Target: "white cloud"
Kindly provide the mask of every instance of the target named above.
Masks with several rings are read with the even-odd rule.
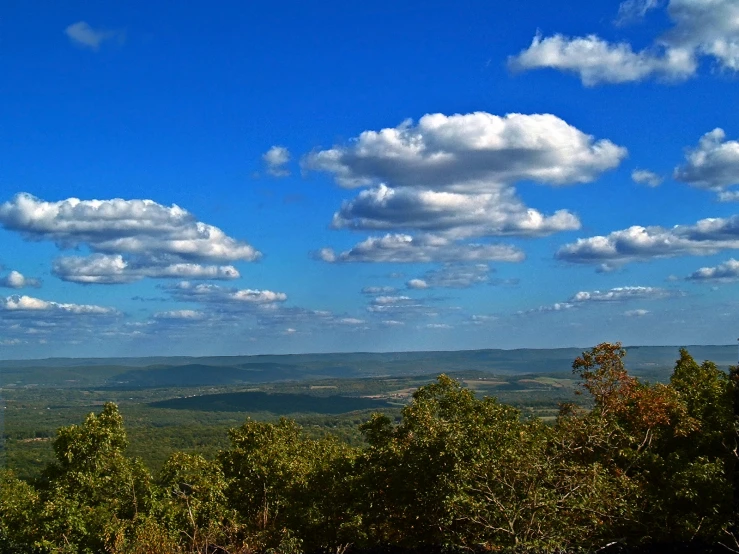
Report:
[[[397,292],[397,288],[390,286],[369,286],[365,287],[361,290],[362,294],[374,295],[387,294],[391,294]]]
[[[461,244],[440,236],[428,235],[413,236],[402,234],[388,234],[381,237],[370,237],[349,250],[338,253],[329,248],[322,249],[317,255],[322,260],[330,263],[347,262],[375,262],[398,263],[496,261],[519,262],[525,258],[524,253],[512,246],[496,244]]]
[[[732,258],[714,267],[703,267],[697,270],[687,277],[686,280],[698,282],[731,282],[739,280],[739,261]]]
[[[660,0],[624,0],[619,6],[618,14],[616,22],[617,25],[624,25],[642,18],[650,11],[659,7],[664,3]]]
[[[632,310],[628,310],[624,312],[624,315],[628,317],[643,317],[649,314],[650,312],[649,310],[641,309],[636,309]]]
[[[540,313],[559,312],[569,310],[575,307],[573,303],[559,302],[551,305],[545,305],[530,309],[517,312],[519,316],[520,315],[527,315],[531,314]]]
[[[26,277],[18,271],[12,270],[6,276],[0,277],[0,287],[17,289],[29,287],[39,288],[41,284],[38,279],[30,278]]]
[[[196,220],[192,214],[176,205],[167,207],[150,200],[82,200],[71,198],[56,202],[47,202],[21,192],[11,200],[0,205],[0,225],[9,230],[19,232],[26,240],[53,241],[59,248],[68,249],[86,246],[94,253],[87,257],[62,257],[54,262],[54,272],[65,280],[87,283],[125,283],[148,277],[182,277],[208,279],[230,279],[238,277],[238,271],[232,266],[214,266],[202,264],[258,260],[262,254],[247,243],[230,237],[217,227]]]
[[[365,321],[361,319],[346,317],[348,318],[342,318],[338,319],[338,323],[344,325],[348,325],[352,326],[364,324],[366,322]]]
[[[610,43],[594,35],[573,38],[558,34],[549,37],[535,36],[530,46],[509,60],[509,67],[515,71],[521,71],[544,68],[550,68],[578,74],[585,86],[593,86],[600,83],[620,83],[636,81],[652,76],[674,79],[686,78],[694,73],[696,61],[690,56],[686,56],[677,51],[665,53],[649,50],[635,52],[628,43]]]
[[[86,257],[73,256],[57,258],[53,263],[52,271],[54,275],[65,281],[87,284],[121,284],[134,282],[147,277],[160,278],[232,280],[241,276],[235,266],[218,266],[189,263],[179,263],[164,265],[155,265],[148,261],[140,265],[133,261],[127,261],[120,255],[94,254]]]
[[[475,285],[490,282],[489,275],[491,271],[490,267],[486,264],[445,264],[442,268],[427,271],[424,275],[422,279],[416,279],[413,281],[421,281],[426,285],[422,288],[440,287],[441,288],[468,288]]]
[[[311,153],[302,160],[303,169],[329,172],[340,186],[347,188],[368,187],[352,199],[345,201],[333,216],[332,228],[362,231],[387,231],[393,233],[384,237],[410,237],[418,243],[425,241],[423,234],[453,241],[480,237],[501,236],[537,237],[581,228],[578,217],[565,209],[546,214],[526,206],[516,193],[515,185],[523,180],[553,186],[592,182],[605,172],[618,166],[627,153],[626,149],[604,139],[598,140],[551,114],[509,114],[504,117],[477,111],[467,114],[426,114],[416,124],[409,120],[396,127],[364,132],[347,144]],[[412,256],[420,251],[414,248],[409,259],[403,259],[401,251],[396,251],[392,261],[457,261],[492,258],[463,256],[453,260],[442,250],[425,252],[440,257]],[[325,247],[316,257],[328,262],[345,261],[331,249]],[[350,252],[370,242],[377,247],[379,238],[370,238]],[[455,243],[455,247],[467,251],[471,245]],[[363,257],[363,261],[386,261],[382,258]]]
[[[651,187],[656,187],[660,185],[663,181],[663,177],[656,173],[649,170],[640,169],[636,169],[631,172],[631,177],[634,182],[638,184],[642,184]]]
[[[606,236],[596,236],[578,240],[560,248],[554,256],[558,259],[572,263],[621,265],[625,263],[686,255],[710,255],[721,251],[739,248],[739,215],[726,218],[709,218],[701,220],[693,225],[677,225],[671,228],[633,226],[624,230],[615,231]]]
[[[203,312],[192,310],[174,310],[170,311],[158,312],[152,316],[156,319],[164,320],[195,321],[201,320],[206,316]]]
[[[262,157],[267,169],[267,173],[276,177],[285,177],[290,175],[290,171],[285,167],[289,162],[291,158],[289,150],[285,147],[275,145],[270,148]]]
[[[693,76],[697,70],[700,57],[709,57],[722,69],[733,72],[739,69],[739,4],[734,0],[671,0],[666,8],[674,26],[655,40],[652,46],[636,53],[628,43],[611,43],[595,35],[571,38],[558,34],[548,37],[535,36],[529,47],[509,59],[510,67],[515,70],[551,68],[578,74],[586,87],[601,83],[618,83],[638,81],[653,77],[668,80],[679,80]],[[656,3],[648,0],[621,3],[619,20],[641,15],[656,7]]]
[[[228,288],[212,284],[194,284],[187,281],[183,281],[168,289],[177,300],[219,305],[224,308],[263,307],[286,301],[288,296],[284,293],[267,290]]]
[[[457,238],[510,235],[521,236],[544,236],[558,232],[580,229],[580,220],[567,210],[559,210],[549,217],[534,209],[525,207],[516,196],[513,189],[504,187],[487,194],[466,194],[415,189],[408,187],[394,189],[382,184],[377,187],[363,191],[353,200],[344,202],[339,210],[333,216],[332,227],[336,229],[369,230],[385,230],[404,229],[426,231],[444,234]]]
[[[114,30],[108,30],[94,29],[86,21],[80,21],[70,25],[65,29],[65,33],[70,40],[75,44],[97,51],[103,42],[114,39],[123,40],[125,36],[123,32]]]
[[[442,330],[451,329],[454,327],[448,324],[438,323],[430,323],[425,325],[425,328],[430,329]]]
[[[470,318],[471,322],[476,325],[483,325],[497,320],[498,318],[496,316],[486,315],[473,314]]]
[[[421,279],[410,279],[405,285],[410,289],[423,289],[430,288],[428,284],[425,280]]]
[[[635,286],[628,286],[626,287],[618,287],[605,291],[580,291],[573,295],[568,302],[572,304],[599,302],[620,302],[633,300],[637,299],[642,300],[649,300],[669,298],[681,294],[677,291],[655,287]]]
[[[404,326],[406,322],[395,320],[384,320],[383,319],[382,324],[389,327]]]
[[[719,127],[702,136],[697,147],[688,151],[686,155],[686,164],[675,169],[673,177],[677,180],[698,188],[715,191],[719,194],[719,199],[723,201],[733,201],[739,197],[739,191],[724,191],[726,187],[739,184],[739,141],[726,141],[725,132]]]
[[[347,146],[336,146],[331,149],[312,153],[302,161],[305,168],[333,173],[338,185],[350,188],[387,184],[394,187],[410,187],[436,191],[485,194],[522,180],[553,185],[592,182],[603,172],[615,168],[626,155],[626,150],[605,139],[597,140],[551,114],[509,114],[503,117],[483,112],[447,116],[441,113],[424,115],[415,126],[410,120],[394,128],[363,132]]]
[[[60,303],[52,301],[48,301],[24,295],[20,296],[17,295],[4,298],[0,298],[0,311],[24,313],[25,312],[37,312],[64,314],[81,315],[118,315],[117,310],[95,305],[84,305],[69,303]]]

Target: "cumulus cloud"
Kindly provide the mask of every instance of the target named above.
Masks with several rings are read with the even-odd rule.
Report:
[[[377,187],[363,191],[353,200],[345,201],[333,217],[332,227],[336,229],[369,230],[388,230],[399,229],[418,230],[446,234],[455,238],[510,235],[521,236],[544,236],[558,232],[580,229],[580,220],[567,210],[560,210],[548,217],[534,209],[525,207],[511,188],[502,188],[492,193],[480,194],[466,194],[413,189],[408,187],[393,189],[382,184]]]
[[[53,262],[52,273],[64,281],[88,284],[117,284],[130,283],[147,277],[158,278],[228,280],[237,279],[241,275],[234,266],[219,266],[184,263],[153,265],[149,259],[141,263],[125,260],[122,255],[94,254],[86,257],[71,256],[58,258]]]
[[[483,193],[492,192],[502,184],[511,184],[524,180],[553,185],[591,182],[605,171],[615,168],[626,155],[626,150],[605,139],[597,140],[551,114],[509,114],[503,117],[483,112],[466,114],[426,114],[415,125],[409,120],[394,128],[363,132],[348,145],[312,153],[303,160],[304,168],[333,173],[338,184],[348,189],[385,183],[397,187],[410,187],[442,192]]]
[[[290,171],[286,167],[291,158],[289,150],[285,147],[275,145],[270,148],[262,157],[265,164],[267,173],[275,177],[285,177],[290,175]]]
[[[424,289],[429,288],[429,284],[425,280],[421,279],[410,279],[405,285],[410,289]]]
[[[86,315],[119,315],[118,311],[114,309],[95,305],[87,305],[68,303],[60,303],[52,301],[48,301],[24,295],[16,295],[3,298],[0,298],[0,310],[9,313],[34,313],[57,314]]]
[[[640,169],[636,169],[631,172],[631,177],[634,182],[638,184],[642,184],[651,187],[657,187],[663,182],[663,178],[658,174],[649,170]]]
[[[732,258],[714,267],[703,267],[694,272],[685,279],[696,282],[733,282],[739,280],[739,261]]]
[[[0,287],[18,289],[30,287],[35,288],[39,288],[41,285],[40,280],[26,277],[18,271],[13,270],[4,276],[0,276]]]
[[[680,51],[671,51],[663,54],[653,49],[635,52],[629,43],[611,43],[594,35],[582,37],[569,37],[559,34],[548,37],[535,36],[530,46],[509,60],[509,67],[515,71],[521,71],[544,68],[550,68],[578,74],[585,86],[593,86],[600,83],[622,83],[642,80],[647,77],[656,75],[664,78],[677,79],[686,78],[696,71],[696,62],[693,57]]]
[[[677,225],[671,228],[656,226],[647,227],[635,226],[623,230],[615,231],[605,236],[597,236],[581,239],[560,248],[555,255],[557,259],[573,263],[619,265],[631,262],[687,255],[710,255],[721,251],[739,248],[739,215],[726,218],[709,218],[701,220],[693,225]]]
[[[85,246],[93,252],[89,257],[61,257],[54,262],[54,273],[64,280],[84,283],[126,283],[146,277],[186,277],[192,279],[232,279],[238,277],[238,271],[231,265],[202,265],[257,260],[262,254],[247,243],[228,236],[219,228],[196,220],[192,214],[176,205],[165,206],[150,200],[82,200],[71,198],[56,202],[47,202],[22,192],[0,206],[0,225],[6,229],[18,232],[29,241],[52,241],[61,249],[79,248]]]
[[[121,31],[96,29],[92,27],[85,21],[79,21],[68,26],[65,30],[66,36],[74,43],[80,46],[88,48],[92,50],[97,51],[103,42],[115,39],[122,41],[126,35]]]
[[[407,120],[396,127],[364,132],[347,144],[311,153],[302,160],[303,169],[330,173],[339,185],[346,188],[366,187],[352,199],[344,201],[332,218],[332,228],[359,231],[386,231],[390,233],[384,239],[370,238],[374,245],[388,237],[409,237],[419,243],[425,235],[456,242],[455,248],[470,249],[464,240],[495,236],[539,237],[581,228],[578,216],[564,209],[547,214],[526,206],[516,193],[515,185],[522,180],[552,186],[592,182],[604,172],[617,167],[626,155],[626,149],[604,139],[598,140],[551,114],[511,114],[499,116],[483,112],[465,114],[426,114],[417,123]],[[328,262],[348,261],[327,248],[318,253],[318,258]],[[439,249],[440,257],[430,261],[452,261]],[[416,261],[415,256],[406,260],[398,255],[392,261]]]
[[[649,314],[650,312],[649,310],[641,309],[636,309],[632,310],[628,310],[624,312],[624,315],[628,317],[643,317]]]
[[[739,184],[739,141],[727,141],[725,133],[722,129],[717,128],[702,136],[697,147],[688,151],[686,155],[686,164],[676,168],[673,175],[675,180],[686,183],[694,187],[717,192],[721,201],[733,201],[739,198],[739,191],[725,191],[727,187]]]
[[[316,256],[323,261],[331,263],[366,262],[405,263],[495,261],[520,262],[525,258],[523,252],[513,246],[497,244],[461,244],[447,238],[435,235],[420,235],[415,237],[404,234],[388,234],[381,237],[371,237],[348,250],[338,253],[329,248],[325,248],[319,251]]]
[[[629,42],[611,43],[595,35],[580,37],[568,37],[558,34],[549,37],[535,36],[530,46],[509,59],[509,66],[514,70],[549,68],[577,74],[586,87],[602,83],[622,83],[654,78],[674,81],[689,78],[696,73],[701,57],[712,59],[722,70],[733,71],[739,70],[739,4],[734,0],[671,0],[665,9],[674,26],[657,38],[651,46],[641,51],[634,51]],[[621,3],[618,21],[625,21],[657,7],[657,2],[636,0]]]
[[[603,291],[582,291],[578,292],[571,297],[569,301],[572,304],[597,302],[623,302],[637,299],[642,300],[649,300],[669,298],[681,294],[677,291],[655,287],[635,286],[628,286],[626,287],[618,287]]]

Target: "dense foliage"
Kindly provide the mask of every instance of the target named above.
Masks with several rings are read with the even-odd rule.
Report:
[[[229,432],[230,445],[210,460],[198,454],[175,453],[154,478],[140,460],[126,456],[127,437],[117,405],[107,404],[100,414],[90,414],[82,424],[61,428],[54,439],[55,461],[28,483],[7,472],[0,475],[0,551],[69,553],[274,552],[344,551],[385,545],[490,550],[510,548],[535,551],[594,550],[615,540],[627,545],[673,542],[737,545],[734,539],[735,423],[736,367],[727,375],[710,362],[698,363],[682,349],[669,384],[652,384],[638,380],[625,370],[621,345],[604,343],[579,356],[572,365],[581,382],[586,408],[567,403],[550,425],[488,397],[480,399],[447,375],[417,390],[397,421],[379,413],[360,426],[366,445],[353,447],[333,436],[314,437],[288,418],[275,423],[250,420]]]

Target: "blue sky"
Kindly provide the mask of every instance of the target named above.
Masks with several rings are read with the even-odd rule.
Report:
[[[0,358],[174,354],[196,355],[341,351],[587,346],[605,340],[636,344],[732,343],[739,329],[739,212],[739,87],[739,3],[735,0],[638,0],[566,3],[508,0],[500,2],[353,2],[19,3],[5,9],[0,25],[3,76],[0,96]]]

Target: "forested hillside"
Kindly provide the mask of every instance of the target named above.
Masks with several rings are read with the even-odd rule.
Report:
[[[652,384],[627,373],[621,345],[603,343],[577,357],[572,366],[580,385],[581,401],[561,404],[556,420],[545,422],[489,396],[479,397],[446,374],[416,390],[396,420],[378,413],[360,426],[365,444],[353,447],[333,436],[312,437],[294,421],[263,422],[249,419],[228,433],[228,446],[212,457],[182,452],[173,454],[155,476],[139,459],[128,456],[124,419],[117,405],[109,403],[79,424],[60,428],[53,442],[55,460],[29,481],[5,471],[0,482],[0,543],[4,552],[226,553],[269,552],[278,553],[359,551],[380,546],[415,548],[446,547],[459,550],[594,551],[614,541],[627,546],[658,544],[722,545],[739,550],[735,537],[735,404],[737,367],[725,373],[712,362],[697,363],[685,349],[681,350],[669,382]]]

